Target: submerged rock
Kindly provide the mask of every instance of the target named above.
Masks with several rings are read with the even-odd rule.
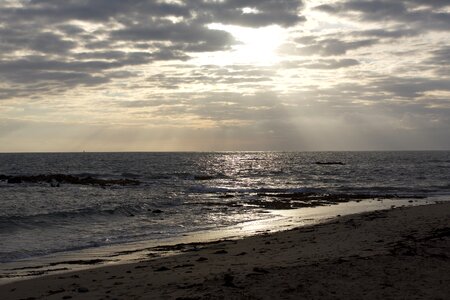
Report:
[[[200,180],[198,181],[205,180],[211,180],[215,178],[214,176],[208,175],[195,175],[194,178],[194,180]]]
[[[69,184],[90,185],[104,186],[117,185],[125,186],[134,185],[138,185],[141,183],[139,181],[130,179],[101,179],[90,177],[81,177],[72,175],[60,174],[47,174],[43,175],[17,176],[0,175],[0,179],[5,180],[10,184],[31,183],[48,183],[52,186],[56,187],[63,183]]]
[[[11,177],[13,178],[8,178],[7,181],[7,183],[12,184],[18,184],[22,183],[22,179],[19,177]]]
[[[323,162],[318,161],[316,162],[315,163],[315,164],[320,165],[345,165],[345,163],[339,161]]]
[[[89,292],[89,289],[88,289],[84,287],[79,287],[77,291],[79,292],[77,293],[85,293]]]

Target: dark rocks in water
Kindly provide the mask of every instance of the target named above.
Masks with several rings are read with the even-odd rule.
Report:
[[[90,177],[80,177],[72,175],[60,174],[49,174],[47,175],[16,176],[0,175],[0,180],[7,180],[7,182],[11,184],[30,183],[48,183],[52,186],[56,187],[63,183],[69,184],[90,185],[103,186],[118,185],[125,186],[134,185],[138,185],[141,183],[139,181],[130,179],[101,179]]]
[[[89,260],[74,260],[57,262],[48,264],[48,266],[55,266],[64,264],[73,265],[92,265],[99,264],[105,262],[105,260],[101,259],[91,259]]]
[[[446,238],[450,237],[450,227],[446,227],[442,228],[434,229],[432,238]]]
[[[345,163],[337,161],[326,162],[322,162],[318,161],[316,162],[315,163],[315,164],[320,165],[345,165]]]
[[[306,207],[314,207],[354,201],[358,202],[362,200],[377,199],[425,198],[425,197],[417,195],[415,196],[401,196],[393,194],[330,194],[314,193],[308,192],[310,193],[262,193],[256,194],[260,197],[267,198],[265,199],[259,199],[253,200],[249,203],[260,208],[271,209],[292,209]]]
[[[265,274],[269,273],[270,272],[265,269],[260,267],[254,267],[253,270],[255,272]]]
[[[235,196],[235,195],[230,194],[224,194],[226,195],[221,195],[217,198],[227,199],[236,197]]]
[[[196,260],[199,262],[201,262],[209,260],[205,257],[201,257]]]
[[[157,214],[163,213],[163,211],[159,209],[156,209],[151,212]]]
[[[234,281],[234,276],[230,274],[228,274],[228,273],[224,275],[224,286],[231,287],[236,287],[236,286],[233,281]]]
[[[52,295],[65,292],[66,290],[62,288],[61,289],[55,290],[50,290],[47,292],[49,296]]]
[[[53,180],[50,182],[50,186],[53,187],[60,187],[60,183],[55,180]]]
[[[7,183],[12,184],[18,184],[22,183],[22,181],[21,177],[12,177],[7,179]]]
[[[208,175],[195,175],[194,178],[194,180],[211,180],[215,178],[214,176]]]
[[[77,293],[85,293],[89,292],[89,289],[88,289],[84,287],[79,287],[77,291],[79,292]]]

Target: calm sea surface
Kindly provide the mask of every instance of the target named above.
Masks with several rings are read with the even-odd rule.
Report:
[[[358,201],[359,196],[363,199],[370,197],[398,198],[413,197],[419,202],[423,196],[429,199],[450,197],[450,152],[225,152],[221,153],[75,153],[53,154],[0,154],[0,175],[5,175],[0,182],[0,262],[11,262],[20,259],[73,250],[152,239],[166,238],[196,231],[221,228],[252,220],[266,219],[274,216],[266,212],[273,209],[326,204],[332,204],[343,195],[343,201]],[[101,184],[76,184],[52,180],[31,182],[24,180],[20,183],[8,182],[5,176],[12,177],[57,174],[70,175],[79,179],[103,179],[113,183],[113,180],[137,180],[139,185]]]

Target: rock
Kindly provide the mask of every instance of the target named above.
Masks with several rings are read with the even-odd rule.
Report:
[[[201,257],[196,260],[199,262],[205,261],[209,260],[205,257]]]
[[[230,274],[225,274],[224,277],[224,286],[231,287],[235,287],[237,286],[233,283],[234,279],[234,276]]]
[[[18,184],[22,183],[22,181],[20,177],[12,177],[8,179],[7,182],[7,183],[12,184]]]
[[[151,212],[158,214],[163,213],[163,211],[159,209],[156,209]]]
[[[54,290],[50,290],[48,291],[48,295],[52,295],[65,292],[65,289],[61,288],[62,289]]]
[[[316,162],[315,163],[315,164],[320,165],[345,165],[345,163],[337,161],[326,162],[322,162],[318,161]]]
[[[77,291],[79,292],[77,293],[85,293],[89,292],[89,289],[88,289],[84,287],[79,287]]]
[[[50,186],[53,187],[60,187],[60,183],[54,179],[52,179],[50,183]]]
[[[210,180],[214,179],[214,176],[206,175],[196,175],[195,177],[194,175],[194,180]]]
[[[254,266],[253,271],[257,273],[261,273],[266,274],[270,272],[265,269],[260,267],[255,267]]]
[[[15,184],[24,182],[35,183],[48,183],[52,186],[58,186],[62,183],[74,184],[87,185],[94,185],[104,187],[104,186],[117,185],[125,186],[132,185],[138,185],[141,183],[137,180],[125,179],[99,179],[91,177],[80,177],[72,175],[58,174],[40,174],[42,175],[20,176],[10,176],[0,175],[0,180],[7,180],[8,183]]]

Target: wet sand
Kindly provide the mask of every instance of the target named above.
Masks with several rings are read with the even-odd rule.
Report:
[[[209,243],[174,245],[182,254],[156,259],[54,275],[16,282],[0,286],[0,299],[301,299],[449,299],[450,292],[450,202],[432,205],[393,209],[340,217],[325,223],[276,233],[264,234],[243,239]]]

